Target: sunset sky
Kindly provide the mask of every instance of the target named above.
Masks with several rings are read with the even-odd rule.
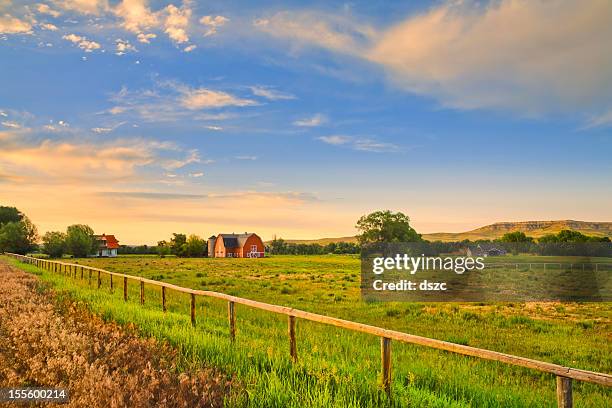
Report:
[[[16,206],[30,217],[42,233],[76,223],[90,224],[97,233],[115,234],[123,244],[154,243],[178,231],[206,236],[221,232],[257,232],[264,238],[315,238],[353,235],[358,216],[381,208],[407,213],[418,232],[463,231],[494,222],[563,219],[612,222],[612,1],[468,1],[354,2],[228,1],[67,0],[25,1],[0,0],[0,205]]]

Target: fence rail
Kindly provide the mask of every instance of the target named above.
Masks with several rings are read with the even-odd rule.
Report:
[[[573,368],[493,351],[400,332],[360,323],[308,312],[293,308],[275,305],[212,291],[197,290],[136,276],[113,272],[83,265],[6,253],[10,257],[35,266],[77,278],[78,270],[82,280],[86,269],[91,282],[92,271],[97,273],[97,288],[101,288],[101,274],[109,275],[111,288],[113,287],[113,276],[123,281],[124,298],[127,302],[128,279],[140,283],[140,303],[144,305],[144,284],[150,284],[161,288],[162,310],[166,312],[166,289],[189,294],[191,298],[191,323],[196,324],[195,296],[203,296],[226,300],[228,304],[228,323],[230,340],[234,342],[236,325],[235,314],[235,303],[254,308],[288,316],[289,355],[294,362],[298,360],[296,330],[296,319],[298,318],[377,336],[381,338],[381,371],[383,387],[388,394],[391,390],[391,340],[424,346],[454,353],[536,370],[557,376],[557,401],[558,407],[568,408],[573,406],[572,389],[572,379],[610,387],[612,383],[612,375]]]

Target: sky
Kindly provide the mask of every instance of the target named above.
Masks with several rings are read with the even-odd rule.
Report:
[[[97,233],[115,234],[122,244],[153,244],[178,232],[207,236],[223,232],[256,232],[264,238],[305,239],[354,235],[357,218],[381,208],[405,212],[418,232],[459,232],[495,222],[562,219],[612,221],[612,4],[609,0],[344,2],[248,1],[47,0],[31,1],[0,0],[0,204],[16,206],[30,217],[42,233],[76,223],[90,224]]]

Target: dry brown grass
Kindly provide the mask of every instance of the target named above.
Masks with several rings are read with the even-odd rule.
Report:
[[[230,392],[232,384],[226,377],[209,369],[201,369],[188,373],[178,373],[176,369],[177,356],[174,350],[151,339],[143,339],[113,323],[107,323],[82,308],[70,303],[56,304],[50,294],[44,294],[37,291],[38,280],[34,277],[0,262],[0,387],[23,386],[47,386],[64,387],[70,390],[70,407],[222,407],[224,398]]]

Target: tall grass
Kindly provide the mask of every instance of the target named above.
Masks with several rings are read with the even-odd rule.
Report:
[[[159,288],[146,287],[144,307],[139,304],[139,287],[135,282],[130,285],[128,302],[123,301],[122,281],[115,281],[115,291],[111,294],[107,276],[100,290],[95,288],[95,276],[91,283],[40,270],[30,265],[18,264],[20,268],[35,272],[60,294],[86,303],[92,310],[107,319],[126,324],[134,323],[142,334],[167,341],[179,350],[183,368],[206,363],[236,376],[246,391],[228,402],[227,406],[279,407],[533,407],[556,407],[554,376],[535,371],[396,342],[392,346],[392,399],[380,389],[380,343],[377,337],[300,320],[297,327],[298,361],[295,365],[288,358],[287,317],[236,305],[237,323],[236,342],[230,343],[226,301],[197,298],[197,327],[192,327],[189,317],[189,299],[187,295],[168,291],[168,313],[161,312]],[[559,337],[570,337],[573,326],[538,321],[507,318],[499,314],[483,315],[462,310],[445,309],[436,313],[424,313],[422,305],[396,305],[387,307],[384,319],[412,319],[435,330],[438,325],[444,334],[443,326],[462,327],[448,340],[463,344],[472,342],[471,333],[486,331],[484,337],[497,338],[500,346],[514,341],[512,334],[522,336],[526,333],[537,337],[540,350],[547,355],[545,360],[593,362],[587,365],[610,367],[609,345],[603,344],[601,350],[591,349],[562,350],[558,346]],[[597,407],[610,406],[612,397],[607,388],[576,382],[574,390],[576,407]],[[372,305],[373,310],[379,310],[379,305]]]

